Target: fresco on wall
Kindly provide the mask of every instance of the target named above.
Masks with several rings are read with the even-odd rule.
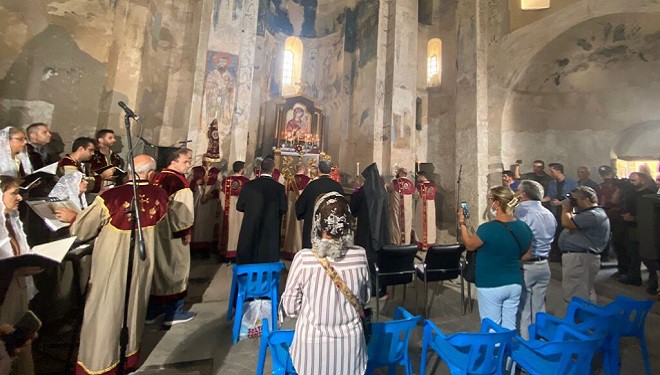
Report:
[[[222,5],[224,1],[226,4],[225,6],[231,14],[231,20],[233,21],[237,20],[242,11],[243,5],[243,0],[214,0],[213,17],[213,23],[214,29],[217,29],[219,24]]]
[[[346,38],[345,51],[353,53],[358,49],[360,52],[358,66],[363,67],[372,59],[376,57],[377,47],[377,39],[379,4],[378,0],[360,0],[355,10],[351,9],[347,9],[346,15],[345,34]]]
[[[212,51],[208,51],[207,55],[201,118],[201,128],[208,126],[214,120],[218,120],[218,129],[219,141],[221,145],[230,133],[234,110],[234,104],[236,92],[236,75],[238,64],[238,56],[223,52]],[[220,157],[223,157],[224,146],[220,148]]]

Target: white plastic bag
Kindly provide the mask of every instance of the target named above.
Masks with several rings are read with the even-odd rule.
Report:
[[[244,313],[241,322],[241,326],[239,334],[239,340],[242,340],[246,338],[256,338],[261,337],[262,331],[262,319],[265,318],[271,320],[271,300],[253,300],[244,304]]]

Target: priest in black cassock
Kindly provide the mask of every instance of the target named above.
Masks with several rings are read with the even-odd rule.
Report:
[[[342,185],[330,178],[331,166],[327,161],[321,161],[318,166],[319,176],[308,184],[302,192],[296,202],[296,215],[298,220],[304,220],[302,238],[302,247],[306,249],[311,249],[311,240],[312,218],[316,200],[319,196],[331,192],[336,192],[343,195],[344,193]]]
[[[275,262],[280,259],[281,219],[287,210],[287,201],[284,186],[273,179],[274,161],[270,159],[264,159],[261,164],[261,173],[259,177],[246,183],[241,190],[236,206],[237,210],[244,213],[237,245],[236,264],[245,264]]]

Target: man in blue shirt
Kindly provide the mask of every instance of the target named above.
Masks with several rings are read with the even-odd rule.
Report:
[[[549,163],[549,173],[553,180],[549,184],[547,193],[542,202],[548,202],[550,211],[554,214],[557,222],[557,229],[550,256],[550,261],[557,262],[560,260],[561,256],[557,242],[559,234],[561,231],[561,224],[562,202],[566,199],[566,195],[576,188],[578,187],[578,182],[564,175],[564,166],[559,163]]]
[[[551,273],[547,259],[554,239],[556,228],[556,220],[553,214],[546,208],[542,206],[541,201],[544,195],[544,189],[540,183],[530,180],[522,180],[518,186],[516,195],[520,201],[513,216],[530,226],[533,236],[531,248],[523,257],[523,278],[524,284],[522,290],[521,301],[518,311],[519,330],[521,335],[527,341],[529,337],[528,332],[529,325],[534,324],[536,313],[546,311],[545,304],[545,295],[551,279]]]
[[[606,213],[598,204],[598,199],[594,190],[585,186],[581,186],[570,192],[572,199],[565,200],[562,204],[561,222],[564,229],[559,237],[559,247],[562,252],[562,285],[565,301],[569,302],[572,297],[576,296],[586,300],[590,299],[595,302],[596,295],[594,289],[595,278],[600,268],[600,256],[609,241],[610,223]],[[573,215],[574,208],[579,211]]]
[[[520,184],[520,180],[515,179],[514,174],[511,170],[506,170],[502,172],[502,174],[503,186],[507,186],[508,187],[515,192]]]

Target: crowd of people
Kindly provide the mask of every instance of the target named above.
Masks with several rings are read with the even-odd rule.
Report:
[[[339,183],[338,168],[323,159],[311,167],[298,163],[296,173],[282,173],[271,156],[253,164],[249,178],[245,161],[235,161],[226,175],[207,155],[200,165],[192,167],[192,151],[182,147],[166,155],[166,167],[159,171],[152,156],[136,155],[132,172],[112,149],[116,140],[113,130],[102,129],[93,138],[81,137],[73,140],[70,153],[60,158],[49,152],[50,132],[47,124],[36,123],[23,130],[11,127],[0,130],[0,189],[2,193],[0,260],[29,252],[32,246],[72,235],[80,242],[95,240],[76,369],[77,374],[100,374],[115,371],[120,362],[129,370],[137,366],[143,327],[161,320],[164,327],[189,322],[196,314],[183,308],[190,274],[191,252],[216,253],[222,259],[240,264],[267,263],[285,259],[292,260],[281,305],[281,316],[298,317],[291,353],[298,373],[363,373],[366,367],[366,345],[360,320],[370,296],[385,293],[375,289],[375,267],[378,251],[385,245],[416,244],[422,252],[437,242],[436,207],[437,188],[424,171],[416,171],[413,182],[406,169],[395,166],[395,177],[386,182],[374,162],[361,172],[351,193]],[[595,299],[594,282],[602,257],[613,248],[618,260],[620,282],[641,286],[641,261],[649,268],[648,293],[657,294],[657,256],[647,256],[649,250],[640,241],[638,214],[643,197],[658,190],[651,176],[637,171],[624,180],[616,178],[612,167],[600,166],[601,184],[591,181],[587,167],[579,167],[577,181],[567,177],[561,163],[550,163],[548,175],[543,161],[535,160],[532,173],[521,175],[519,166],[502,174],[503,185],[488,190],[491,221],[480,225],[474,234],[468,231],[465,212],[458,210],[459,238],[469,251],[476,251],[476,281],[480,315],[510,329],[519,328],[524,339],[536,313],[545,310],[545,294],[551,279],[548,260],[561,259],[564,298]],[[25,267],[2,273],[0,324],[13,324],[27,311],[34,296],[60,282],[56,273],[37,267]],[[44,197],[72,202],[53,211],[58,220],[69,226],[53,231],[24,201]],[[128,273],[134,215],[139,215],[142,225],[145,259],[137,259]],[[33,373],[29,341],[19,352],[12,353],[15,372]],[[119,352],[127,279],[131,281],[126,312],[130,335],[122,363]],[[133,205],[133,187],[138,191],[139,213]],[[330,349],[343,360],[329,361]],[[323,342],[328,350],[318,350],[316,343]],[[1,332],[10,332],[11,326],[0,326]]]

